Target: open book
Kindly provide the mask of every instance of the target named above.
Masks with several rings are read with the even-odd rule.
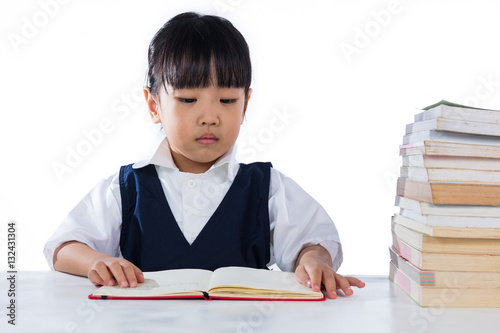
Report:
[[[295,280],[295,274],[290,272],[274,271],[241,267],[224,267],[213,271],[197,269],[188,269],[170,270],[144,273],[145,282],[140,284],[135,288],[121,288],[117,286],[102,286],[88,297],[92,299],[159,299],[182,298],[227,299],[262,300],[290,300],[317,301],[326,300],[322,292],[315,292]]]

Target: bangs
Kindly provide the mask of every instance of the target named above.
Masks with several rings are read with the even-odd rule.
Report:
[[[193,13],[186,13],[177,16],[165,24],[155,36],[151,43],[149,53],[150,70],[149,77],[151,82],[152,75],[154,82],[149,86],[155,90],[162,86],[171,85],[174,89],[207,87],[209,86],[245,88],[247,94],[251,81],[251,65],[248,46],[243,37],[230,22],[222,18],[213,16],[203,16]]]

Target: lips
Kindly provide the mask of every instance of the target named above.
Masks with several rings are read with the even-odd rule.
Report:
[[[205,133],[200,137],[196,139],[197,142],[203,145],[207,145],[216,143],[218,140],[218,138],[212,133]]]

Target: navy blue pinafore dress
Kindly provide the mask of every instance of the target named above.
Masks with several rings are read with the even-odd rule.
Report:
[[[129,165],[120,168],[120,187],[122,206],[122,221],[120,247],[123,257],[133,263],[143,271],[154,271],[172,269],[193,268],[214,270],[220,267],[237,266],[256,268],[266,268],[270,258],[270,227],[268,205],[271,163],[259,163],[241,164],[238,172],[231,186],[220,204],[205,226],[192,244],[188,243],[175,220],[162,188],[155,166],[150,164],[142,168],[134,169]]]

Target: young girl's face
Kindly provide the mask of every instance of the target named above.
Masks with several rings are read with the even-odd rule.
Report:
[[[230,149],[237,139],[241,125],[244,119],[247,103],[251,93],[251,88],[246,98],[244,88],[223,88],[212,85],[205,88],[193,88],[177,89],[167,86],[167,92],[163,87],[158,96],[151,94],[148,88],[145,89],[145,94],[151,116],[154,123],[161,123],[166,134],[170,146],[173,159],[181,172],[200,173],[207,171],[215,162],[221,156]]]

